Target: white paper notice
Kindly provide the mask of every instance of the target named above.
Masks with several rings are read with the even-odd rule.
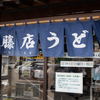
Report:
[[[73,93],[78,93],[82,94],[83,92],[83,73],[66,73],[56,72],[55,76],[56,74],[55,86],[56,84],[55,90],[56,92],[60,92]]]
[[[93,65],[93,61],[60,61],[60,66],[63,67],[93,67],[94,63]]]

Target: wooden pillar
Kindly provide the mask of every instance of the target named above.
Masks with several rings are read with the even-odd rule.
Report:
[[[43,86],[43,100],[47,100],[47,57],[44,57],[44,73]]]
[[[2,55],[0,55],[0,100],[2,100],[2,88],[1,83],[2,83],[1,79],[2,69]]]

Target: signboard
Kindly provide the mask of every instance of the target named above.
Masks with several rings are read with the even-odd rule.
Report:
[[[58,92],[74,93],[77,93],[82,94],[83,92],[83,73],[66,73],[56,72],[56,78],[55,82],[56,84],[55,91]]]
[[[60,61],[60,66],[63,67],[93,67],[93,61]]]
[[[94,52],[94,56],[92,57],[84,57],[87,58],[100,58],[100,52]],[[64,58],[85,58],[83,57],[72,57],[68,56],[68,53],[66,52],[65,51],[63,59]]]
[[[24,91],[24,96],[34,97],[33,96],[33,92],[31,91]]]
[[[30,76],[30,71],[31,67],[24,66],[23,68],[22,66],[22,75],[28,77]]]

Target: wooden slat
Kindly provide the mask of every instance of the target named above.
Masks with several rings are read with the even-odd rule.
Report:
[[[96,19],[100,19],[100,16],[94,16],[91,18]]]
[[[49,23],[49,20],[42,20],[44,21],[39,21],[39,23]]]
[[[85,17],[86,20],[90,20],[90,17]]]
[[[70,19],[68,18],[66,19],[64,20],[66,21],[70,21]]]
[[[1,23],[0,27],[4,27],[6,25],[2,24]]]
[[[16,25],[20,26],[21,25],[25,25],[25,21],[24,23],[16,23]]]
[[[53,22],[63,22],[63,19],[57,19],[55,20],[50,20]]]
[[[27,22],[27,24],[37,24],[37,21],[32,21],[34,22]]]
[[[70,21],[76,21],[76,18],[70,18]]]
[[[78,19],[76,18],[66,18],[65,21],[67,22],[68,21],[72,21],[70,22],[75,21]],[[82,20],[90,20],[90,17],[79,17],[80,22]],[[52,19],[51,22],[55,23],[56,22],[63,22],[63,19],[57,19],[53,20]],[[39,23],[49,23],[50,21],[50,20],[42,20],[44,21],[39,21]],[[37,24],[37,21],[33,21],[31,22],[27,22],[28,25],[33,24]],[[23,23],[16,23],[17,26],[25,25],[25,22],[21,22]],[[100,19],[100,16],[92,16],[93,19]],[[14,26],[14,23],[9,23],[11,24],[6,24],[7,27],[8,26]],[[5,24],[1,24],[0,27],[4,27],[5,25]]]
[[[12,24],[6,24],[6,26],[14,26],[14,23],[10,23]]]
[[[79,20],[85,20],[85,17],[80,17]]]

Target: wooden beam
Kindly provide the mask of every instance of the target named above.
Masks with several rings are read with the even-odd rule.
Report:
[[[34,2],[44,3],[48,4],[49,2],[49,0],[34,0]]]
[[[17,8],[19,6],[17,5],[13,2],[2,2],[2,6],[5,7],[13,8]]]
[[[43,87],[43,100],[47,100],[47,57],[44,57],[44,73],[43,84],[44,82]]]
[[[0,100],[2,100],[2,80],[1,82],[2,74],[2,55],[0,53]]]
[[[26,22],[27,22],[27,25],[36,24],[37,24],[37,21],[28,21],[30,22],[27,21],[23,21],[21,22],[16,22],[17,27],[18,26],[22,26],[25,25]],[[90,20],[91,15],[88,17],[78,17],[80,21],[85,21]],[[70,18],[64,18],[66,22],[68,21],[72,21],[70,22],[75,21],[77,20],[77,17],[74,18],[74,17]],[[52,20],[51,21],[52,23],[63,22],[63,19],[54,19]],[[49,23],[49,21],[50,23],[50,19],[46,20],[41,20],[39,21],[40,25],[42,23]],[[92,16],[93,20],[99,20],[100,18],[100,16],[96,16]],[[16,23],[8,23],[10,24],[6,24],[6,25],[7,27],[12,26],[16,25],[14,24]],[[5,24],[0,24],[0,27],[5,27],[5,25]],[[100,15],[100,13],[98,14]]]
[[[20,4],[28,6],[33,6],[33,1],[31,0],[16,0],[16,4]]]
[[[4,6],[3,5],[3,4],[0,0],[0,7]]]
[[[1,0],[4,2],[13,1],[11,0]]]
[[[59,16],[66,15],[81,14],[88,13],[92,13],[92,11],[93,11],[97,12],[94,10],[98,10],[96,11],[100,12],[100,2],[98,1],[99,2],[84,3],[69,4],[65,3],[61,4],[54,4],[50,5],[52,4],[47,5],[37,6],[30,7],[12,10],[2,11],[1,16],[1,21],[6,21],[19,20],[26,19],[39,18],[44,17]],[[16,16],[16,14],[18,15],[20,16]]]
[[[58,1],[65,2],[66,2],[66,0],[60,0]]]

